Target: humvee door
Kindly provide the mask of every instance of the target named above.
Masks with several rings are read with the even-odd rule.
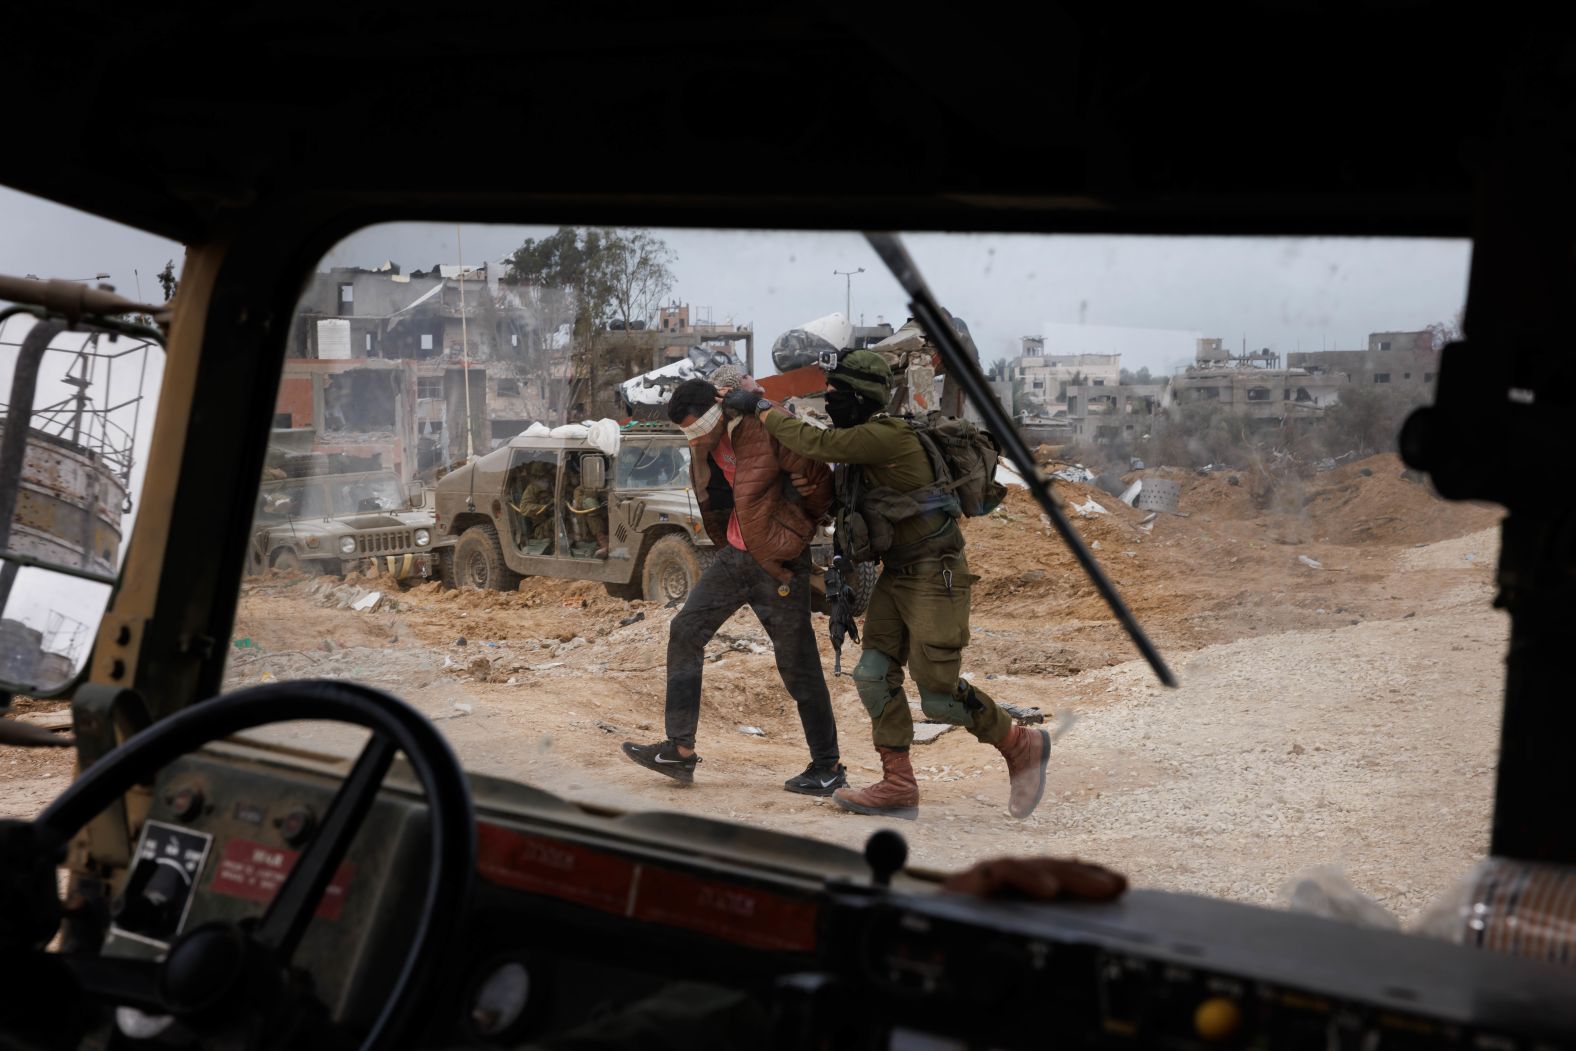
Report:
[[[506,514],[509,526],[507,539],[518,553],[535,557],[551,557],[563,549],[561,533],[554,510],[560,501],[560,455],[557,450],[517,449],[513,451],[505,481]]]

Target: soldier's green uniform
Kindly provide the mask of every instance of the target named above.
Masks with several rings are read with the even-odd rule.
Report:
[[[608,529],[608,518],[605,500],[605,490],[599,490],[580,485],[575,487],[570,504],[572,514],[570,522],[574,540],[578,542],[594,542],[598,545],[597,557],[606,557]]]
[[[552,514],[553,494],[552,465],[534,462],[527,465],[525,483],[520,495],[511,506],[523,519],[522,531],[527,541],[545,542],[545,550],[533,553],[551,554],[554,537]]]
[[[861,699],[872,715],[874,744],[900,748],[913,742],[913,721],[903,689],[905,662],[917,686],[922,710],[932,719],[965,727],[981,741],[994,744],[1006,737],[1013,723],[984,692],[961,678],[961,652],[970,641],[969,620],[972,585],[979,579],[968,571],[962,532],[949,512],[937,510],[894,524],[892,546],[882,558],[883,569],[866,609],[861,657],[853,673]],[[763,416],[767,429],[786,447],[816,460],[840,464],[838,471],[862,470],[869,486],[913,493],[934,486],[936,480],[923,447],[906,422],[882,414],[857,427],[823,430],[783,413],[771,412]]]
[[[918,812],[918,786],[908,754],[915,733],[903,685],[905,663],[917,686],[922,711],[932,720],[961,726],[1005,756],[1010,785],[1008,812],[1019,819],[1029,816],[1043,797],[1050,735],[1019,726],[985,693],[961,676],[962,649],[968,645],[971,591],[978,578],[969,571],[957,518],[963,513],[951,489],[940,486],[928,452],[910,424],[877,411],[890,403],[892,383],[891,368],[879,354],[854,350],[830,373],[827,405],[835,427],[821,430],[763,402],[753,405],[768,430],[784,447],[815,460],[837,464],[838,548],[847,557],[879,556],[884,566],[866,610],[861,656],[852,674],[860,697],[872,717],[874,743],[882,760],[883,779],[865,788],[840,787],[832,797],[840,807],[859,813],[915,819]]]

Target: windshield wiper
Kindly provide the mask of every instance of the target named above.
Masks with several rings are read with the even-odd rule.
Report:
[[[866,232],[866,238],[910,298],[910,312],[936,344],[951,376],[956,377],[998,441],[1017,467],[1028,488],[1131,639],[1164,686],[1176,687],[1177,679],[1077,533],[1072,529],[1035,462],[1028,446],[994,396],[977,362],[967,353],[898,235]]]

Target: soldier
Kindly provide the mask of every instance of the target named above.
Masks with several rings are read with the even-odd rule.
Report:
[[[573,490],[569,508],[571,515],[570,523],[574,539],[578,542],[596,542],[597,548],[593,557],[606,558],[608,553],[608,521],[605,490],[594,489],[578,483]]]
[[[525,465],[524,482],[519,498],[511,505],[512,509],[523,517],[522,532],[527,539],[545,547],[539,554],[551,554],[553,543],[553,524],[551,511],[553,499],[553,465],[544,461],[533,461]]]
[[[892,395],[892,372],[884,357],[868,351],[854,351],[830,375],[826,403],[834,427],[827,431],[799,420],[757,394],[737,390],[723,401],[726,408],[754,413],[783,447],[813,460],[838,464],[834,486],[839,502],[891,524],[891,544],[881,556],[883,570],[867,606],[861,657],[853,673],[858,694],[872,717],[874,742],[882,760],[883,780],[863,789],[841,788],[832,797],[839,806],[858,813],[915,819],[918,812],[918,791],[909,756],[914,724],[903,688],[905,663],[916,682],[923,711],[932,719],[961,726],[1005,756],[1010,782],[1009,812],[1019,820],[1031,814],[1043,795],[1050,735],[1015,724],[982,690],[961,677],[961,652],[968,643],[972,576],[964,556],[964,539],[920,441],[906,422],[884,413]],[[906,505],[920,513],[894,518],[893,508]],[[840,550],[848,543],[840,516],[837,536]]]

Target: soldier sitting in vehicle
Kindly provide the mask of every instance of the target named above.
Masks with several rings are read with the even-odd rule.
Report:
[[[551,511],[553,496],[553,465],[542,461],[534,461],[512,472],[519,475],[520,494],[511,497],[510,508],[523,519],[518,526],[523,544],[529,554],[550,555],[553,550],[553,527]]]
[[[608,519],[604,491],[591,489],[584,486],[576,486],[570,504],[572,534],[576,543],[596,543],[593,557],[606,558],[608,554]]]
[[[566,468],[566,488],[571,488],[571,496],[565,501],[566,521],[571,538],[571,553],[578,557],[606,558],[608,553],[608,521],[605,489],[594,489],[582,484],[577,458],[572,458]]]

